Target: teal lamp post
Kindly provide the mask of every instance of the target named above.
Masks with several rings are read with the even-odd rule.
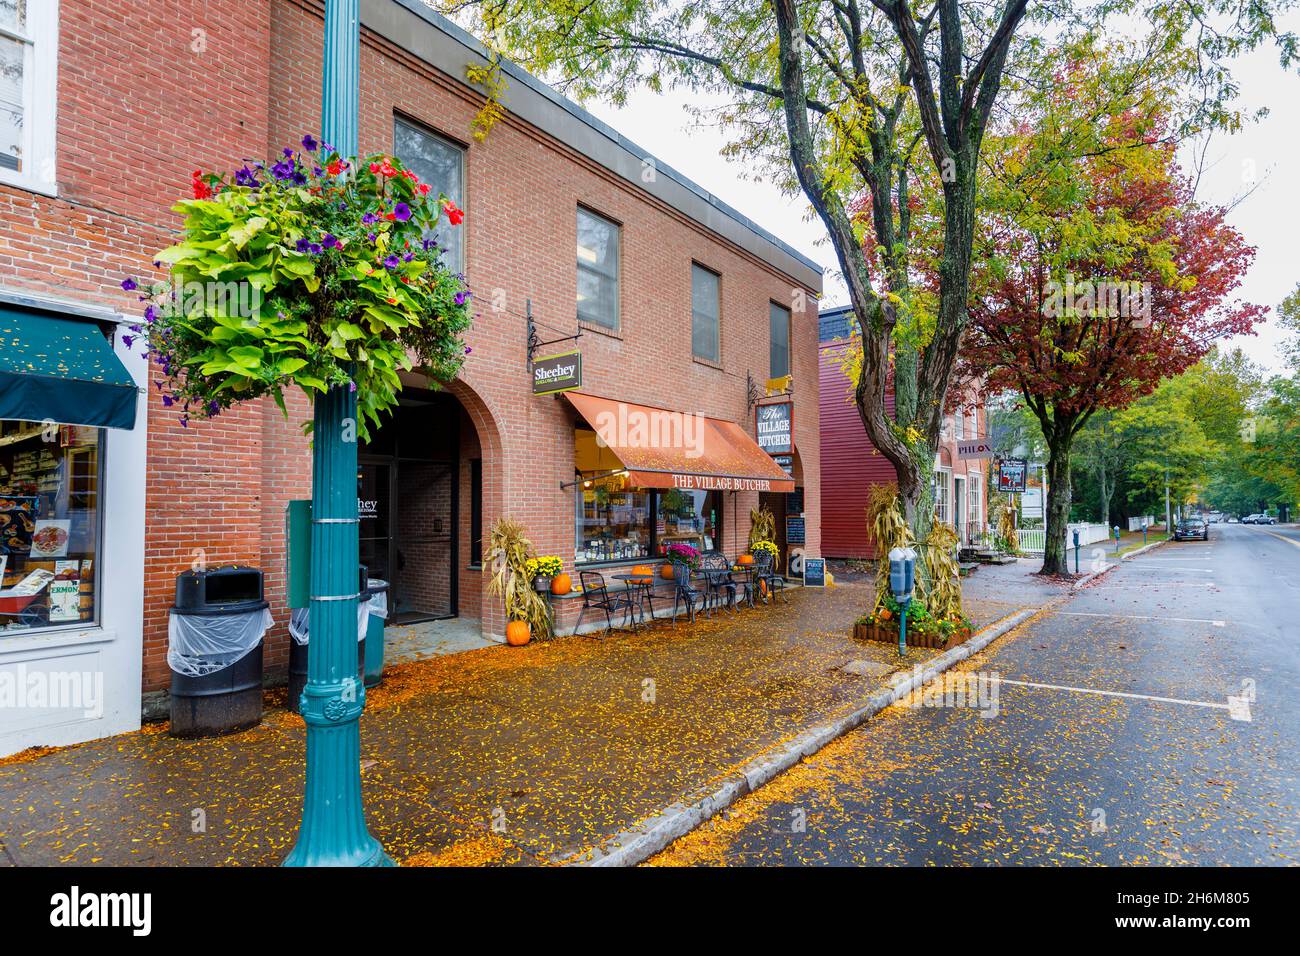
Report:
[[[301,714],[307,727],[306,776],[302,822],[296,844],[285,861],[285,866],[344,866],[393,865],[380,844],[367,830],[361,794],[359,718],[364,708],[364,688],[357,669],[357,607],[359,595],[358,522],[356,503],[356,397],[354,389],[335,387],[314,403],[310,608],[311,631],[307,682],[301,699]],[[326,0],[321,135],[342,157],[357,155],[359,68],[359,0]]]

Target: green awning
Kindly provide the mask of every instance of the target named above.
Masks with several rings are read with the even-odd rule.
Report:
[[[36,312],[0,305],[0,418],[129,429],[134,428],[138,388],[96,322],[47,313]]]

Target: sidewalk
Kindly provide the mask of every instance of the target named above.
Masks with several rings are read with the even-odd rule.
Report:
[[[866,583],[791,592],[789,604],[610,636],[565,638],[522,648],[494,647],[397,665],[369,695],[362,727],[363,784],[371,829],[395,860],[412,864],[552,864],[584,857],[607,840],[839,711],[850,709],[885,683],[898,658],[892,646],[852,640],[850,626],[870,599]],[[190,742],[171,739],[160,724],[108,740],[0,760],[0,862],[8,864],[272,865],[291,848],[299,821],[305,731],[298,716],[273,705],[259,728],[225,738]],[[968,582],[968,612],[980,628],[1020,606],[1042,604],[1029,570],[1014,565]],[[876,662],[878,676],[862,677],[838,669],[850,661]],[[913,649],[905,661],[908,668],[939,653]]]

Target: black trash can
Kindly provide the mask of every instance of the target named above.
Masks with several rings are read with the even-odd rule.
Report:
[[[297,609],[292,612],[290,622],[290,645],[287,708],[296,713],[300,712],[300,699],[308,678],[309,616],[306,609]],[[365,633],[363,629],[358,644],[358,680],[364,680],[365,668]],[[364,566],[360,566],[360,605],[364,608],[368,599],[368,569]]]
[[[263,598],[262,573],[257,569],[236,566],[205,571],[186,571],[177,577],[175,603],[170,613],[178,619],[176,628],[169,628],[169,665],[172,670],[170,696],[170,735],[185,738],[216,736],[240,731],[261,723],[263,705],[263,635],[265,631],[267,602]],[[198,637],[208,649],[208,653],[171,646],[183,630],[191,641]],[[231,632],[244,636],[240,646],[226,642]],[[246,637],[257,631],[256,644],[245,649]],[[179,666],[199,673],[181,673]]]

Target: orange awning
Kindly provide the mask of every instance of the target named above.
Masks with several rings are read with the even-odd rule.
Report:
[[[729,421],[594,396],[569,390],[563,394],[629,472],[629,484],[636,487],[700,490],[794,492],[796,483],[741,427]]]

